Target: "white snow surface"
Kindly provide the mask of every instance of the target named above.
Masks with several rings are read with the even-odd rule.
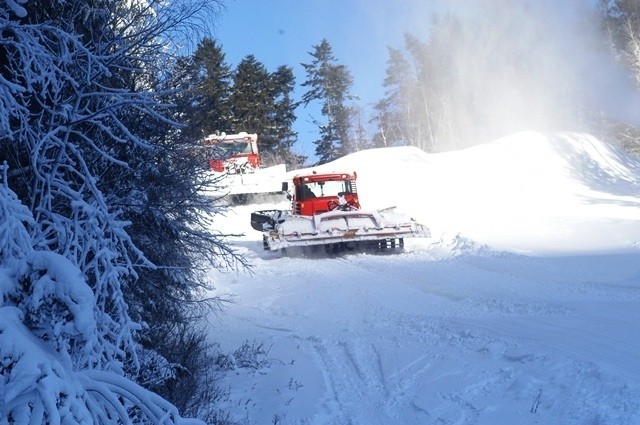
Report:
[[[521,133],[461,151],[431,155],[410,146],[362,151],[318,168],[323,171],[357,171],[360,201],[364,208],[382,208],[394,205],[431,229],[431,239],[406,239],[404,252],[389,254],[353,253],[331,258],[289,257],[263,251],[260,233],[249,227],[249,213],[255,209],[286,208],[287,204],[235,206],[225,217],[216,216],[216,228],[228,233],[244,233],[229,240],[253,265],[251,273],[210,271],[220,293],[233,294],[234,299],[225,312],[211,320],[211,338],[230,353],[245,342],[263,345],[268,352],[254,368],[235,368],[223,378],[232,393],[226,406],[237,420],[252,424],[600,424],[640,424],[640,161],[587,134],[544,133]]]

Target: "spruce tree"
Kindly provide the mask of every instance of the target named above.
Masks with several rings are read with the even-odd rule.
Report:
[[[248,55],[239,64],[233,73],[233,85],[230,98],[232,123],[234,132],[243,131],[258,134],[258,143],[264,165],[273,165],[283,163],[290,165],[298,164],[299,160],[291,150],[293,144],[296,140],[296,133],[292,130],[292,126],[295,121],[295,110],[297,103],[292,100],[291,95],[295,86],[295,79],[292,69],[286,66],[281,66],[273,73],[269,73],[265,66],[252,55]]]
[[[230,101],[232,74],[231,68],[225,61],[225,55],[222,50],[222,46],[210,38],[204,38],[199,44],[192,58],[193,68],[189,76],[193,80],[189,83],[192,88],[186,92],[190,102],[189,107],[184,116],[186,122],[194,138],[199,132],[200,137],[219,132],[228,132],[232,126]]]
[[[314,50],[308,53],[312,56],[312,61],[307,64],[302,64],[306,71],[307,79],[301,86],[308,87],[308,91],[303,95],[302,102],[306,106],[313,101],[320,101],[322,105],[321,114],[326,118],[326,122],[315,121],[320,133],[320,138],[314,142],[316,146],[315,152],[319,159],[320,164],[332,161],[352,151],[350,132],[352,111],[345,101],[352,99],[349,92],[353,82],[350,72],[344,65],[337,64],[328,40],[324,39],[317,45],[313,46]]]
[[[410,144],[409,128],[412,108],[409,93],[416,83],[412,75],[412,70],[409,63],[399,49],[388,48],[389,56],[387,63],[386,75],[383,84],[385,88],[385,97],[375,104],[375,115],[374,119],[377,123],[378,131],[374,138],[374,145],[379,147]]]
[[[177,122],[170,119],[167,107],[176,86],[168,83],[166,61],[168,31],[184,24],[196,9],[173,9],[171,14],[156,2],[153,8],[141,8],[142,3],[116,0],[95,1],[71,0],[59,3],[35,2],[0,3],[0,81],[0,158],[6,162],[2,176],[0,200],[4,210],[16,211],[24,229],[11,230],[14,235],[2,242],[27,248],[14,252],[1,247],[0,274],[16,278],[2,287],[0,315],[12,318],[12,329],[41,349],[46,346],[46,363],[30,365],[43,374],[16,374],[33,377],[33,382],[6,378],[2,388],[27,402],[0,406],[0,423],[14,417],[34,423],[60,422],[67,423],[172,423],[180,421],[175,407],[127,379],[155,390],[161,389],[186,410],[185,388],[203,389],[202,383],[185,385],[186,379],[206,375],[206,369],[194,369],[181,361],[194,351],[193,345],[181,344],[186,334],[174,328],[193,329],[190,312],[208,285],[204,268],[224,264],[235,256],[207,226],[202,212],[212,212],[210,203],[197,190],[201,175],[190,160],[188,139],[180,139]],[[4,366],[19,372],[21,353],[1,351]],[[11,334],[0,332],[0,349]],[[52,324],[64,326],[64,333],[50,328]],[[60,380],[59,387],[42,384]],[[168,355],[170,346],[182,351]],[[8,223],[7,216],[1,215],[0,223]]]
[[[274,72],[270,76],[273,100],[273,110],[270,116],[273,123],[273,127],[270,133],[264,133],[262,137],[272,139],[270,145],[272,148],[270,154],[273,158],[270,160],[273,164],[286,163],[288,168],[296,168],[302,165],[305,158],[297,155],[292,151],[293,145],[297,139],[297,134],[292,127],[296,119],[295,110],[299,103],[292,99],[292,94],[295,88],[295,78],[292,68],[288,66],[282,65]]]
[[[632,70],[636,85],[640,86],[640,3],[636,0],[600,0],[598,5],[603,25],[609,37],[614,56],[621,63]],[[602,133],[604,137],[611,139],[628,151],[640,155],[640,126],[634,123],[625,123],[609,119],[604,121]]]
[[[251,54],[242,59],[233,73],[233,85],[230,98],[232,117],[232,125],[234,132],[243,131],[260,134],[264,132],[270,132],[272,125],[268,117],[273,108],[273,99],[269,72],[264,65]],[[269,148],[264,142],[260,143]]]

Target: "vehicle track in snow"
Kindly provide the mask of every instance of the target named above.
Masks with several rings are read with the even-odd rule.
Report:
[[[361,330],[360,334],[350,333],[348,326],[341,334],[323,338],[312,337],[308,340],[325,372],[325,378],[330,393],[326,403],[339,411],[339,419],[334,423],[381,424],[403,423],[407,414],[425,420],[439,418],[438,410],[431,412],[418,404],[415,398],[415,388],[421,380],[435,374],[434,382],[447,377],[446,364],[449,360],[446,356],[439,358],[438,350],[432,351],[433,347],[453,344],[460,345],[462,339],[450,338],[450,331],[442,321],[425,313],[401,313],[384,305],[385,297],[372,299],[372,292],[391,289],[400,282],[385,281],[389,276],[390,270],[385,274],[374,267],[369,269],[348,257],[331,261],[350,276],[355,269],[359,277],[358,282],[350,282],[352,301],[362,304],[352,310],[365,312],[359,324],[351,328]],[[437,402],[453,406],[440,412],[452,418],[468,420],[478,415],[473,406],[454,394],[442,394]],[[396,368],[394,359],[384,358],[381,352],[388,352],[390,344],[401,350],[406,349],[411,353],[407,359],[401,359],[400,368]],[[349,402],[355,396],[364,402],[356,406]],[[435,371],[439,364],[444,371],[440,373]],[[417,360],[411,356],[419,352]]]
[[[249,228],[249,213],[269,206],[235,206],[216,228],[239,234],[232,242],[256,264],[253,275],[216,275],[223,289],[237,295],[237,303],[229,307],[223,328],[212,331],[212,338],[231,352],[244,340],[257,340],[272,348],[270,356],[278,360],[259,370],[229,371],[238,422],[250,425],[273,423],[276,413],[284,425],[368,424],[473,425],[553,424],[634,425],[640,423],[640,368],[637,361],[640,343],[639,221],[637,192],[638,162],[607,154],[596,139],[586,139],[566,134],[558,138],[529,133],[456,153],[433,155],[394,149],[362,151],[328,167],[357,167],[363,201],[375,208],[393,204],[431,227],[434,237],[426,241],[406,240],[405,251],[396,255],[348,255],[336,258],[292,258],[262,251],[261,235]],[[417,199],[414,185],[399,185],[378,171],[392,164],[402,181],[425,182]],[[420,160],[413,164],[396,154]],[[512,252],[495,252],[488,247]]]
[[[561,344],[575,321],[590,310],[591,303],[634,301],[639,290],[633,274],[623,274],[615,281],[588,268],[592,259],[583,259],[584,271],[565,271],[566,260],[551,260],[488,252],[468,253],[442,259],[436,250],[423,249],[395,255],[356,254],[315,260],[283,258],[262,260],[255,279],[245,283],[252,288],[244,293],[248,307],[242,310],[241,321],[254,326],[274,346],[295,344],[300,352],[314,360],[305,366],[316,368],[321,375],[324,388],[309,415],[291,419],[293,424],[405,424],[409,418],[420,424],[512,424],[502,419],[518,417],[521,424],[550,423],[631,424],[640,417],[638,385],[605,362],[606,348],[597,349],[607,331],[607,316],[603,316],[601,329],[581,333]],[[617,351],[625,365],[640,343],[633,335],[628,349]],[[300,379],[304,387],[293,395],[303,400],[308,382]],[[592,407],[603,403],[611,406],[605,414]],[[613,347],[621,344],[617,338],[607,339]],[[548,328],[547,323],[556,323],[557,330]],[[586,346],[586,355],[575,349]],[[633,311],[626,320],[633,320]]]
[[[561,412],[562,405],[547,398],[578,402],[581,393],[563,394],[557,389],[563,386],[562,379],[541,370],[557,368],[557,361],[576,374],[571,379],[582,381],[595,392],[610,393],[614,405],[625,390],[625,386],[598,382],[589,375],[580,375],[580,369],[594,369],[596,374],[608,374],[580,352],[560,351],[552,344],[548,346],[549,354],[539,354],[542,341],[529,341],[515,333],[505,334],[488,331],[479,325],[465,331],[471,317],[488,318],[490,323],[495,323],[495,318],[524,317],[522,318],[575,316],[576,311],[547,293],[539,297],[531,294],[541,287],[548,291],[556,286],[552,283],[520,277],[522,285],[517,288],[501,288],[495,277],[505,273],[498,265],[480,268],[485,275],[478,284],[491,286],[479,290],[473,285],[463,285],[464,290],[451,288],[445,292],[426,288],[424,278],[411,277],[411,273],[404,269],[402,281],[392,281],[393,273],[384,274],[384,261],[369,261],[359,264],[360,257],[340,259],[343,268],[357,269],[367,290],[363,295],[369,304],[374,303],[369,297],[377,282],[404,286],[440,298],[438,304],[445,302],[446,308],[436,311],[436,315],[410,311],[406,314],[381,303],[372,307],[376,314],[367,318],[367,323],[376,323],[371,332],[391,338],[394,330],[398,338],[406,338],[413,345],[420,345],[430,354],[420,357],[431,360],[404,372],[397,371],[389,375],[384,373],[380,352],[374,345],[362,345],[356,334],[346,343],[329,343],[318,353],[328,369],[341,364],[351,366],[333,375],[334,398],[340,399],[339,389],[344,389],[342,399],[353,400],[353,390],[374,404],[386,415],[382,420],[377,416],[367,418],[368,409],[342,411],[346,416],[362,419],[358,423],[401,423],[409,408],[413,408],[417,419],[421,417],[428,423],[475,423],[481,415],[486,419],[490,414],[491,406],[487,407],[488,402],[496,402],[496,411],[505,409],[499,399],[503,392],[513,392],[517,410],[523,412],[541,406]],[[595,281],[579,285],[582,296],[589,300],[607,291]],[[580,421],[598,416],[588,412],[568,413],[566,417]],[[468,370],[470,378],[449,375],[448,369],[459,371]],[[423,388],[432,396],[416,398],[417,388]],[[465,258],[464,262],[475,271],[475,259]],[[459,381],[459,385],[447,389],[447,381]],[[518,301],[518,292],[523,290],[522,301]],[[629,388],[631,395],[639,390],[635,388]],[[477,357],[475,362],[469,362],[468,357]],[[509,276],[509,284],[513,284],[514,276]],[[558,287],[560,295],[567,288]],[[539,394],[546,388],[546,398]],[[633,294],[638,289],[631,286],[630,290]],[[363,341],[371,341],[371,336],[366,336]],[[526,417],[533,422],[536,417]],[[495,363],[505,365],[496,368]],[[384,324],[393,324],[386,329]],[[502,294],[496,288],[507,292]]]

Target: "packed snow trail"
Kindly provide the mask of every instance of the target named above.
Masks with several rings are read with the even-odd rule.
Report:
[[[640,284],[636,280],[638,255],[602,257],[536,258],[490,252],[459,254],[443,260],[441,246],[424,248],[396,256],[355,255],[325,260],[288,259],[260,260],[254,278],[238,280],[228,288],[240,295],[242,302],[231,306],[219,330],[229,348],[253,337],[271,347],[270,357],[277,360],[268,368],[229,380],[237,400],[256,400],[247,414],[254,424],[278,414],[287,419],[284,423],[344,424],[469,423],[489,424],[580,423],[631,424],[640,420],[640,368],[636,361],[640,346],[640,336],[636,331],[639,321]],[[603,274],[603,263],[611,271]]]
[[[395,204],[431,228],[434,238],[406,240],[405,252],[391,255],[354,254],[331,258],[294,258],[263,252],[259,233],[248,227],[251,206],[237,207],[221,221],[227,233],[246,233],[230,242],[254,264],[252,274],[211,272],[221,292],[236,296],[226,313],[212,321],[212,339],[231,352],[246,341],[255,341],[270,349],[257,369],[233,369],[225,378],[232,391],[227,406],[236,419],[252,424],[363,424],[640,424],[640,367],[636,359],[640,349],[640,211],[638,162],[589,136],[564,134],[549,136],[528,133],[464,151],[432,156],[409,149],[366,151],[343,160],[358,172],[363,204],[368,197],[377,208]],[[431,184],[419,196],[405,197],[410,188],[394,183],[412,180]],[[394,172],[386,172],[389,188],[375,170],[382,164],[394,164]],[[326,166],[338,170],[345,165],[332,163]]]

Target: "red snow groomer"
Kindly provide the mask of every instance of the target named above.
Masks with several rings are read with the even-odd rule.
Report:
[[[206,147],[214,147],[220,150],[224,155],[220,158],[209,158],[209,165],[212,170],[219,173],[226,172],[230,174],[242,174],[251,173],[260,167],[260,158],[257,143],[257,134],[249,134],[245,132],[228,135],[224,133],[221,135],[212,134],[204,138],[204,143]]]
[[[231,201],[235,204],[242,204],[280,193],[282,180],[286,175],[286,164],[281,164],[263,168],[258,146],[258,137],[256,133],[251,134],[241,132],[236,134],[208,135],[204,140],[204,145],[207,150],[207,154],[210,170],[214,173],[224,177],[224,183],[228,189]]]
[[[401,214],[395,213],[393,207],[382,210],[370,211],[361,209],[357,191],[356,181],[357,175],[353,173],[330,173],[322,174],[314,173],[295,176],[292,180],[293,184],[292,194],[288,195],[293,203],[291,211],[275,210],[258,211],[251,214],[251,224],[254,229],[263,232],[264,249],[277,250],[290,247],[300,247],[324,245],[328,252],[332,252],[362,248],[403,248],[405,237],[430,237],[428,228]],[[288,184],[284,183],[282,188],[288,191]]]

